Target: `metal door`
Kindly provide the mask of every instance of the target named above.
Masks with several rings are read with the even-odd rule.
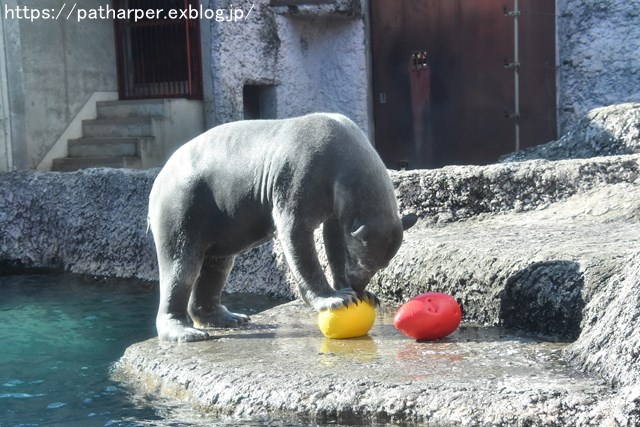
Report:
[[[198,9],[199,0],[114,0],[114,9],[163,10],[157,17],[154,13],[153,18],[115,20],[115,26],[119,92],[120,99],[165,98],[176,97],[193,98],[202,99],[202,77],[199,26],[199,19],[188,19],[180,14],[170,15],[170,11],[184,11],[190,8]]]
[[[514,54],[514,31],[513,0],[371,0],[373,91],[376,147],[389,168],[437,167],[450,164],[484,164],[495,162],[499,156],[515,150],[515,124],[520,126],[520,147],[525,148],[555,139],[555,35],[554,0],[520,0],[519,27],[519,100],[519,117],[515,115]]]

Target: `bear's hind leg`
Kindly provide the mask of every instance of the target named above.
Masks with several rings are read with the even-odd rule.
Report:
[[[236,327],[246,324],[250,320],[248,316],[241,314],[231,312],[223,305],[220,302],[222,291],[233,265],[235,257],[218,258],[209,256],[205,258],[201,268],[200,274],[196,281],[191,294],[188,307],[188,312],[196,327],[212,328],[213,327]]]
[[[186,309],[193,284],[197,276],[200,263],[191,258],[190,262],[183,260],[174,261],[164,260],[159,256],[160,278],[160,303],[156,321],[156,326],[160,340],[172,342],[187,342],[207,340],[210,336],[205,332],[190,326]]]

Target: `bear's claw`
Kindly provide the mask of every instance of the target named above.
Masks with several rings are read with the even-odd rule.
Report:
[[[358,294],[359,298],[364,301],[366,301],[370,305],[374,307],[376,307],[380,306],[380,301],[378,297],[374,294],[368,291],[365,290],[361,292],[363,293]]]
[[[378,299],[372,294],[366,291],[365,290],[361,296],[351,288],[339,289],[328,297],[318,297],[313,300],[311,305],[318,311],[329,309],[336,309],[341,307],[345,307],[352,304],[356,305],[363,300],[374,306],[378,304]]]

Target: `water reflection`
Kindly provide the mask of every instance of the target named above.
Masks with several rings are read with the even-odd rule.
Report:
[[[378,346],[375,340],[366,334],[366,336],[347,339],[337,339],[325,338],[323,339],[318,352],[320,356],[320,364],[327,366],[335,366],[347,362],[356,362],[360,363],[371,362],[376,358],[378,351]]]

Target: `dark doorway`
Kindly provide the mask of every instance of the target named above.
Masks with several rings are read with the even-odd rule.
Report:
[[[519,148],[526,148],[553,140],[556,136],[555,45],[555,0],[519,0],[519,64],[514,63],[514,33],[513,0],[371,0],[373,91],[376,147],[389,168],[405,167],[412,168],[435,167],[451,164],[487,164],[516,149],[515,124],[519,124]],[[516,65],[519,73],[519,117],[515,113],[514,69]]]
[[[277,119],[275,85],[259,85],[245,84],[243,88],[243,96],[244,118],[248,120],[261,119]]]
[[[199,25],[199,19],[188,19],[178,12],[192,8],[198,10],[199,0],[114,0],[114,10],[153,10],[162,12],[136,19],[132,13],[130,19],[115,19],[115,26],[119,92],[120,99],[165,98],[176,97],[198,99],[202,98],[202,77]]]

